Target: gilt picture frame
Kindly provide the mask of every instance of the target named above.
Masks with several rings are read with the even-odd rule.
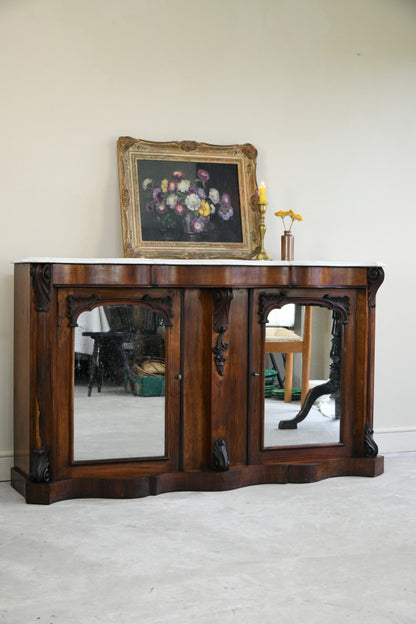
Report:
[[[251,259],[259,247],[259,211],[256,175],[257,149],[250,144],[220,146],[192,141],[153,142],[129,137],[119,137],[117,144],[123,248],[124,257],[165,258],[218,258]]]

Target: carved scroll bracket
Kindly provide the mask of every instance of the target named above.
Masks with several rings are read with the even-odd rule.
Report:
[[[215,471],[222,472],[228,471],[230,466],[227,449],[226,442],[224,439],[219,439],[215,441],[213,448],[213,467]]]
[[[230,306],[233,295],[232,289],[216,289],[213,294],[215,308],[213,316],[213,323],[214,331],[218,334],[217,343],[212,349],[217,372],[222,376],[224,375],[224,365],[227,359],[224,353],[228,348],[228,343],[225,343],[223,337],[228,327]]]
[[[30,268],[30,273],[32,280],[34,301],[36,312],[47,312],[49,308],[51,296],[52,270],[51,264],[32,264]]]
[[[384,279],[384,270],[380,267],[370,267],[367,272],[368,282],[368,304],[370,309],[375,308],[375,302],[376,294],[378,290]]]
[[[31,459],[31,465],[30,476],[32,481],[40,483],[46,483],[50,481],[49,462],[49,452],[47,448],[43,449],[33,449]]]
[[[378,456],[378,447],[373,438],[374,431],[368,424],[365,428],[364,449],[364,456],[372,458]]]

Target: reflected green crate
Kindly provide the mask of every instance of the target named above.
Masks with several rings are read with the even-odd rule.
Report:
[[[140,396],[144,396],[148,397],[153,396],[165,396],[165,376],[162,375],[158,376],[148,376],[136,375],[134,378],[135,393]],[[125,380],[125,387],[127,391],[130,385],[128,382],[127,377]]]

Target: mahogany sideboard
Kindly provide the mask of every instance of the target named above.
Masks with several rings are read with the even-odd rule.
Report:
[[[15,263],[14,465],[11,475],[11,485],[31,503],[44,504],[75,497],[130,498],[181,490],[223,490],[264,483],[308,482],[343,475],[376,476],[383,472],[383,460],[373,439],[373,400],[376,293],[385,276],[379,264],[362,265],[312,262],[257,262],[230,260],[64,259],[36,258]],[[115,457],[83,460],[74,454],[74,334],[80,314],[104,305],[134,305],[157,313],[164,327],[166,346],[164,441],[162,451],[153,456],[116,453]],[[339,342],[342,365],[338,368],[340,409],[339,438],[334,442],[267,446],[264,441],[265,328],[269,312],[290,303],[330,310],[343,332]],[[114,412],[113,420],[118,423],[123,415]],[[94,392],[89,401],[96,401]]]

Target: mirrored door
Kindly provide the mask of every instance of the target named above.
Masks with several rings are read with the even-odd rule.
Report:
[[[163,457],[166,453],[166,409],[165,392],[169,363],[167,356],[167,329],[163,317],[159,312],[142,305],[130,304],[98,305],[78,315],[74,341],[73,458],[75,462],[129,458],[150,458]]]
[[[263,448],[331,444],[340,443],[341,395],[342,346],[342,324],[339,314],[335,311],[316,305],[287,304],[279,308],[273,308],[268,313],[265,326],[263,352],[265,356],[263,381],[264,387]]]

